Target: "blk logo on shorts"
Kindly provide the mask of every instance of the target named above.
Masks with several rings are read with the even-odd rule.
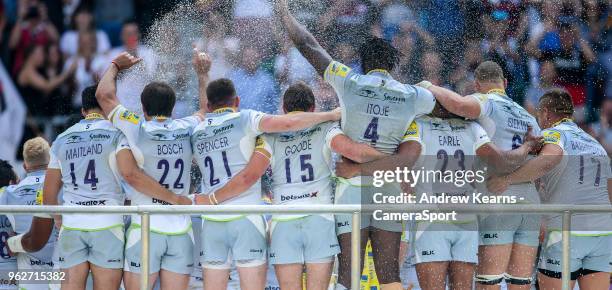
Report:
[[[117,262],[121,262],[121,259],[110,259],[106,261],[110,263]]]
[[[337,227],[349,226],[349,222],[347,221],[343,222],[337,223]]]
[[[553,259],[547,258],[546,261],[547,264],[556,265],[560,265],[561,263],[561,261]]]
[[[130,265],[131,267],[135,267],[139,268],[140,267],[140,263],[132,262],[130,262]]]
[[[250,249],[250,253],[263,253],[263,249]]]
[[[498,238],[498,234],[496,233],[494,234],[484,234],[483,237],[485,239],[493,239]]]
[[[434,250],[430,250],[428,251],[423,251],[420,253],[424,256],[435,255],[435,251]]]

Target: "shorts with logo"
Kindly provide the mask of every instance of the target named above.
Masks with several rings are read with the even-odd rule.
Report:
[[[414,264],[431,262],[454,261],[473,263],[477,263],[478,239],[477,223],[473,222],[461,224],[443,223],[430,223],[425,228],[425,223],[419,223],[419,228],[424,227],[422,230],[420,229],[411,233],[413,238],[414,256]]]
[[[377,193],[381,193],[385,196],[391,196],[396,195],[402,191],[400,187],[396,184],[388,183],[379,188],[370,185],[366,186],[357,186],[339,181],[336,187],[336,204],[359,204],[363,205],[374,204],[373,199],[373,195]],[[403,232],[403,225],[402,221],[382,221],[374,219],[372,214],[365,213],[361,215],[361,229],[372,227],[382,230],[393,232]],[[335,215],[336,223],[336,227],[337,235],[352,232],[352,215],[344,214]]]
[[[46,272],[53,271],[54,267],[54,262],[44,262],[26,253],[17,253],[17,267],[19,271],[35,271]],[[56,289],[61,284],[58,282],[53,282],[56,284],[47,284],[38,282],[38,283],[35,282],[30,284],[26,282],[18,284],[18,289],[23,290],[43,290]]]
[[[611,235],[595,236],[578,236],[572,235],[570,238],[570,271],[574,272],[581,269],[602,272],[609,272],[612,270],[610,265],[612,237]],[[553,272],[562,272],[562,233],[558,231],[553,231],[548,234],[546,241],[543,245],[538,268],[543,270],[547,270]]]
[[[150,232],[149,242],[149,274],[158,273],[161,269],[168,271],[181,274],[191,274],[193,270],[194,262],[193,252],[194,248],[194,240],[191,228],[187,232],[175,234],[165,234],[154,232]],[[140,273],[141,243],[141,230],[140,226],[132,224],[128,230],[127,235],[125,251],[125,263],[124,270],[135,273]]]
[[[267,251],[266,228],[266,224],[263,216],[257,215],[249,215],[240,217],[226,221],[219,221],[203,218],[202,225],[202,254],[200,258],[202,264],[204,268],[218,269],[230,269],[233,260],[238,267],[248,267],[259,266],[267,262]]]
[[[60,268],[67,269],[85,262],[89,262],[99,267],[111,269],[119,269],[123,268],[124,256],[123,252],[125,239],[123,225],[101,230],[79,230],[62,227],[57,245],[59,249]]]
[[[311,215],[305,217],[283,221],[273,221],[271,228],[271,241],[269,258],[272,264],[314,263],[328,261],[333,261],[333,256],[339,253],[339,245],[337,239],[333,217],[327,218],[320,215]]]
[[[519,244],[533,247],[537,247],[539,243],[540,219],[540,215],[512,214],[513,215],[479,215],[480,244],[485,246],[490,245]]]

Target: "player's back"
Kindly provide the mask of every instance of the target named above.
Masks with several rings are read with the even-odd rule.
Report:
[[[62,186],[64,204],[70,206],[124,205],[124,195],[121,189],[116,161],[116,153],[123,146],[127,146],[127,142],[121,132],[113,126],[110,121],[102,119],[84,119],[69,128],[57,137],[52,146],[50,168],[59,168],[62,174]],[[70,228],[101,228],[118,224],[122,224],[123,220],[122,216],[95,216],[83,214],[76,215],[63,215],[63,226]]]
[[[209,113],[204,121],[196,127],[191,138],[194,151],[195,158],[202,174],[202,192],[207,194],[225,185],[232,177],[245,168],[255,149],[257,135],[261,134],[258,129],[259,120],[263,114],[252,110],[235,111],[229,107]],[[259,180],[250,188],[237,197],[230,200],[226,204],[261,204],[261,184]]]
[[[473,178],[477,178],[476,173],[478,169],[476,154],[477,148],[491,141],[481,126],[475,122],[456,118],[444,119],[428,116],[424,116],[416,119],[407,134],[417,134],[421,136],[414,136],[415,140],[420,139],[422,143],[421,156],[415,168],[422,171],[422,173],[433,172],[428,176],[433,178],[428,178],[418,183],[415,190],[417,195],[428,194],[439,194],[456,195],[468,197],[477,189],[471,184],[466,182],[462,183],[449,182],[444,176],[451,174],[455,175],[457,171],[463,171],[465,176],[467,171],[474,172]],[[462,214],[461,219],[476,219],[474,215]],[[442,174],[436,176],[437,172]]]
[[[553,127],[543,131],[544,144],[556,144],[563,149],[563,157],[560,163],[552,170],[540,179],[542,187],[542,198],[545,203],[586,205],[591,204],[609,204],[607,180],[612,177],[610,170],[610,160],[604,148],[599,142],[569,119],[565,119]],[[611,233],[610,226],[611,219],[609,214],[574,214],[572,221],[572,228],[580,230],[605,230]],[[553,222],[560,222],[558,218]]]
[[[337,122],[325,122],[301,131],[270,134],[262,135],[267,147],[271,154],[272,184],[273,200],[274,204],[332,204],[332,160],[330,144],[332,131],[340,131]]]
[[[483,127],[493,142],[501,149],[505,151],[518,148],[523,144],[525,136],[529,127],[533,127],[533,133],[537,135],[540,133],[540,128],[535,118],[531,115],[521,106],[508,97],[502,90],[493,90],[486,94],[476,94],[471,96],[476,98],[481,105],[481,114],[478,120],[479,124]]]
[[[531,127],[534,135],[540,135],[540,128],[535,118],[531,115],[521,106],[508,97],[503,90],[492,90],[486,94],[477,94],[471,95],[480,103],[481,109],[481,113],[478,119],[478,123],[484,128],[492,142],[499,148],[504,151],[516,149],[520,147],[523,143],[529,127]],[[530,182],[511,185],[504,194],[510,196],[516,196],[519,202],[535,203],[539,203],[539,197],[534,185]],[[505,174],[510,173],[511,168],[505,169],[498,168],[496,174]]]
[[[42,189],[45,177],[45,170],[30,172],[29,174],[16,185],[12,185],[7,187],[2,197],[2,204],[13,205],[24,205],[33,206],[42,204]],[[52,234],[44,247],[39,251],[31,253],[23,253],[18,256],[18,262],[20,267],[24,267],[25,263],[35,266],[42,266],[53,267],[53,253],[57,238],[57,232],[54,227]],[[20,215],[7,215],[10,222],[15,233],[20,234],[28,232],[33,218],[32,215]]]
[[[430,113],[435,104],[435,99],[430,92],[422,88],[403,84],[393,79],[385,70],[375,70],[365,75],[357,74],[343,64],[333,61],[325,72],[325,78],[334,88],[337,92],[342,110],[342,130],[352,139],[356,141],[369,144],[384,153],[393,154],[401,142],[408,125],[418,116]]]

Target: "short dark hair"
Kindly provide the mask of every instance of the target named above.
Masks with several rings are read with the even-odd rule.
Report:
[[[360,46],[359,53],[363,72],[366,73],[374,69],[382,69],[390,71],[394,69],[395,65],[399,62],[400,53],[390,42],[378,37],[370,37]]]
[[[96,95],[97,84],[85,88],[82,93],[81,95],[82,103],[82,108],[85,112],[86,111],[94,109],[101,109],[101,108],[96,98],[95,93]]]
[[[475,76],[476,80],[483,82],[497,82],[502,81],[505,79],[503,71],[500,65],[495,62],[491,61],[484,61],[476,68],[475,72]]]
[[[145,113],[150,116],[162,116],[167,117],[171,116],[176,100],[175,92],[169,85],[163,82],[152,82],[146,85],[141,94],[141,102]]]
[[[231,105],[233,100],[236,96],[236,91],[232,81],[226,78],[220,78],[209,83],[206,90],[208,99],[210,106],[216,108],[216,107],[227,106]]]
[[[286,112],[301,111],[308,111],[315,106],[315,99],[314,94],[310,87],[303,82],[297,82],[289,87],[285,92],[283,96],[283,106]]]
[[[0,188],[7,186],[12,183],[14,183],[13,184],[17,182],[17,176],[12,166],[8,161],[4,160],[0,160]]]
[[[571,95],[567,91],[563,89],[551,89],[544,93],[540,99],[539,103],[540,107],[546,108],[554,114],[564,117],[571,117],[574,112],[574,107]]]

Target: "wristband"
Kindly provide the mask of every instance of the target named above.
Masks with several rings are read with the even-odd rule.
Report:
[[[215,195],[217,193],[215,192],[211,192],[213,193],[209,194],[209,199],[210,199],[212,204],[216,205],[220,204],[219,203]]]
[[[22,243],[22,239],[25,234],[20,234],[12,237],[7,240],[7,244],[11,252],[16,253],[24,253],[27,251],[23,248]]]
[[[415,85],[421,87],[425,89],[429,89],[429,88],[434,85],[431,82],[424,80],[420,82]]]
[[[115,61],[111,61],[111,62],[117,69],[119,72],[121,70],[119,66]]]

